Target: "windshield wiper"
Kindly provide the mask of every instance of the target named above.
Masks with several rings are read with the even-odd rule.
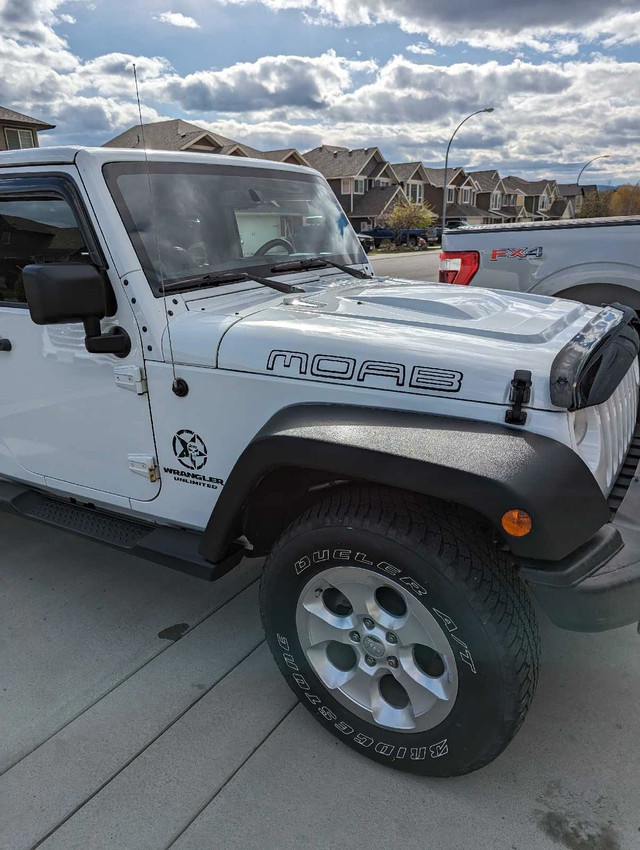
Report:
[[[316,268],[321,268],[325,266],[332,266],[354,277],[361,279],[370,279],[371,276],[359,270],[332,261],[320,256],[276,264],[271,269],[272,273],[300,270],[308,270]]]
[[[245,272],[238,272],[230,271],[211,274],[205,274],[192,278],[183,279],[174,283],[166,284],[163,288],[164,291],[172,291],[178,289],[187,289],[191,287],[217,285],[241,281],[254,281],[260,284],[286,294],[305,292],[301,288],[285,283],[274,281]]]

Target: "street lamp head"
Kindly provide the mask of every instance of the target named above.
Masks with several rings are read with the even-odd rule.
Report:
[[[483,110],[483,111],[488,113],[492,113],[494,111],[494,107],[488,107]]]

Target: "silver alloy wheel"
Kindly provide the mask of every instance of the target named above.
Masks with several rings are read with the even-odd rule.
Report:
[[[434,617],[402,584],[365,568],[336,566],[329,568],[307,583],[299,597],[296,614],[298,636],[303,650],[312,668],[337,701],[366,721],[397,731],[416,732],[428,730],[442,722],[453,708],[458,690],[458,674],[454,655],[444,631]]]

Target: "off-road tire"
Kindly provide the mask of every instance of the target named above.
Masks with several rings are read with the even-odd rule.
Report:
[[[531,703],[538,680],[539,640],[536,618],[528,594],[512,563],[477,515],[455,505],[423,500],[408,493],[380,487],[347,486],[329,493],[295,519],[277,541],[265,565],[261,583],[261,612],[268,643],[280,670],[306,709],[331,733],[358,752],[378,762],[411,773],[434,776],[452,776],[468,773],[489,763],[501,753],[519,729]],[[297,624],[300,594],[308,591],[310,580],[321,585],[323,574],[338,567],[368,571],[367,580],[403,589],[439,623],[446,646],[450,646],[456,668],[457,694],[447,716],[433,727],[418,732],[390,729],[349,710],[316,674],[302,646]]]

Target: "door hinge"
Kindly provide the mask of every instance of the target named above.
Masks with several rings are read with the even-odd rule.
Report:
[[[138,394],[143,394],[147,392],[147,382],[144,372],[140,366],[116,366],[114,369],[114,375],[116,386],[136,392]]]
[[[141,454],[128,454],[128,460],[129,470],[135,473],[149,478],[150,483],[154,483],[159,480],[159,468],[155,457]]]
[[[522,410],[522,406],[529,403],[531,397],[532,373],[527,370],[515,370],[511,385],[509,400],[513,406],[505,412],[505,422],[510,424],[525,425],[527,418],[527,413]]]

